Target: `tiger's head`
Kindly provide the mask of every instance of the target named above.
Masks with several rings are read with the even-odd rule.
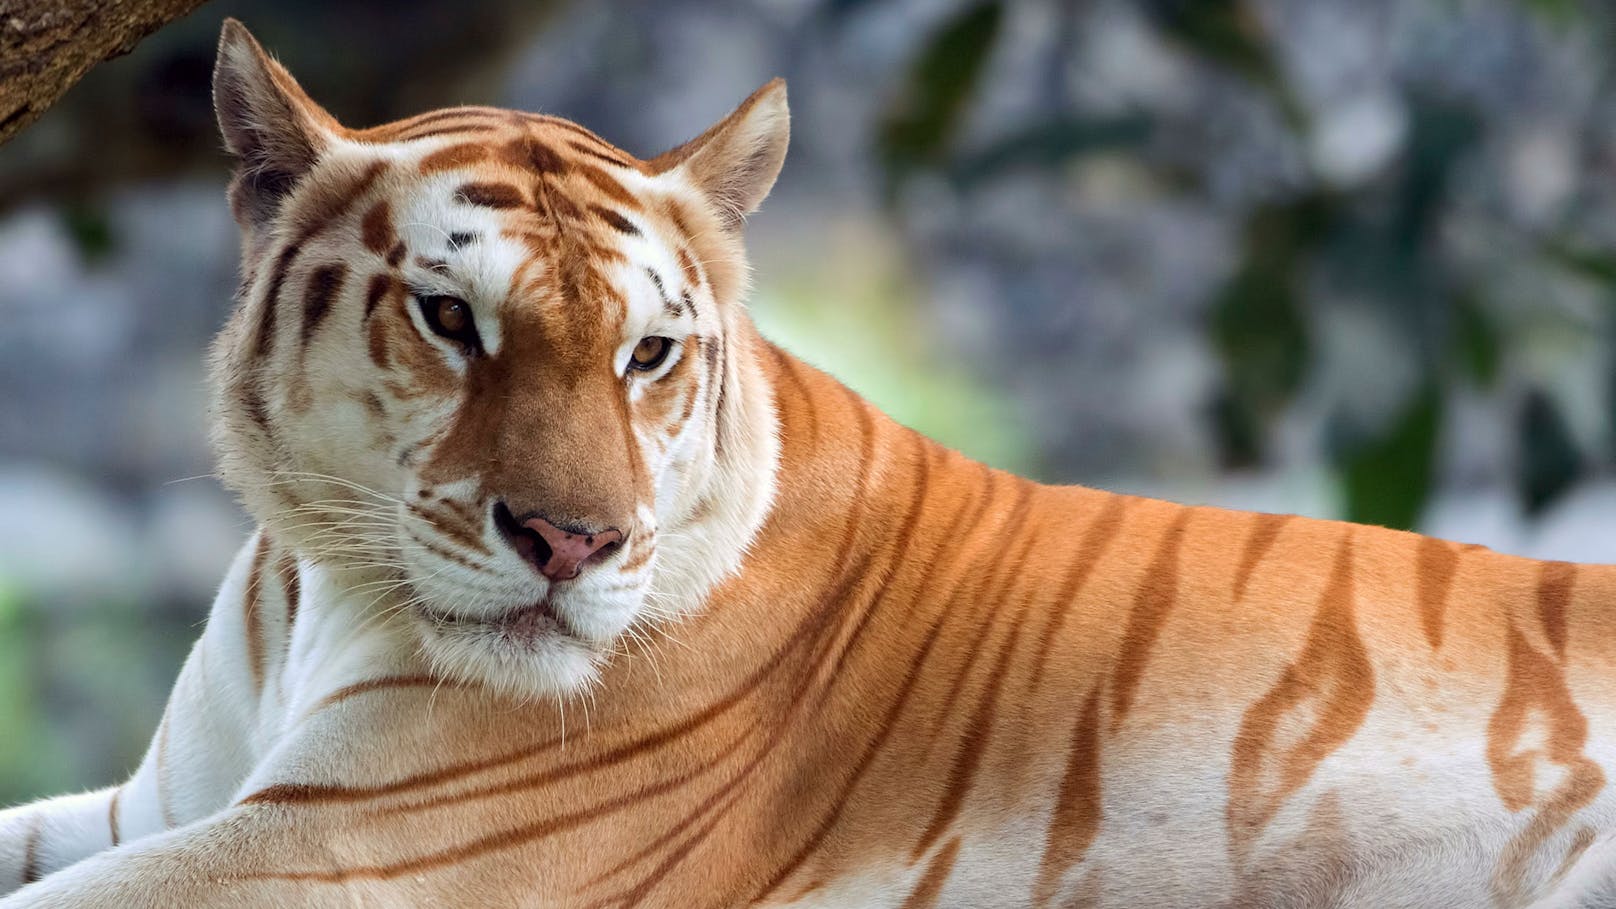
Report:
[[[747,277],[740,222],[766,195],[783,162],[790,127],[784,83],[771,81],[701,136],[654,159],[639,160],[565,119],[484,107],[446,109],[371,129],[347,129],[314,103],[239,23],[225,23],[214,79],[215,104],[226,147],[239,163],[229,198],[243,237],[243,278],[236,311],[213,351],[214,424],[221,474],[259,521],[374,601],[443,672],[523,694],[562,694],[591,682],[599,664],[634,627],[683,614],[737,565],[769,506],[778,447],[769,390],[752,377],[765,353],[740,303]]]

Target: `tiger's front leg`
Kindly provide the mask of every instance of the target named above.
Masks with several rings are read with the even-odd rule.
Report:
[[[284,562],[261,535],[255,535],[238,554],[213,605],[206,629],[183,666],[160,724],[138,770],[123,784],[90,792],[50,798],[0,812],[0,896],[92,856],[213,814],[227,805],[270,740],[261,718],[267,680],[282,661],[288,608],[297,599],[295,562]]]
[[[29,805],[0,812],[0,895],[38,880],[54,868],[118,845],[121,836],[116,826],[123,787],[110,787],[101,790],[46,799]]]
[[[0,909],[27,907],[157,907],[490,905],[488,901],[465,897],[477,888],[479,866],[453,861],[467,842],[476,843],[486,836],[479,813],[445,818],[385,810],[416,800],[430,802],[479,775],[513,763],[512,755],[548,755],[549,713],[515,711],[474,686],[423,684],[418,676],[387,675],[344,686],[317,699],[258,762],[226,804],[208,816],[96,854],[0,899]],[[477,754],[446,772],[443,756],[476,743]],[[543,846],[536,841],[525,855],[529,862]],[[479,739],[474,733],[491,729],[498,734]],[[500,850],[494,860],[518,861]],[[396,781],[377,787],[376,778]]]
[[[119,909],[169,909],[173,907],[303,906],[416,905],[402,886],[360,881],[312,889],[305,883],[252,872],[272,859],[297,858],[319,867],[324,860],[317,832],[306,824],[288,824],[275,806],[247,805],[222,810],[213,817],[96,854],[0,899],[0,909],[45,909],[51,907],[115,907]]]

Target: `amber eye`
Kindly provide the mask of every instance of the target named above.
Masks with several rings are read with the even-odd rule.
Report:
[[[650,336],[642,339],[632,352],[630,370],[651,371],[663,363],[672,348],[672,341],[666,337]]]
[[[473,351],[480,351],[480,341],[470,306],[463,300],[449,296],[436,295],[418,297],[423,316],[429,327],[438,335],[457,342]]]

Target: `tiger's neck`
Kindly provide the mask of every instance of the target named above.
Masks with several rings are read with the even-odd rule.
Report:
[[[924,623],[940,614],[955,590],[972,586],[972,608],[990,608],[994,593],[982,588],[980,576],[956,577],[930,567],[947,562],[951,536],[964,536],[962,502],[975,503],[979,518],[988,499],[1025,504],[1036,484],[987,468],[896,423],[838,381],[758,338],[759,372],[770,390],[780,445],[768,514],[752,537],[740,569],[714,587],[693,617],[666,629],[667,646],[651,643],[649,655],[616,661],[603,678],[591,707],[597,725],[630,729],[660,722],[681,705],[700,703],[734,705],[731,715],[753,725],[785,727],[806,709],[824,714],[825,748],[836,748],[837,709],[860,715],[868,705],[839,705],[830,696],[831,676],[851,663],[910,658],[923,643]],[[845,730],[860,739],[864,729]]]

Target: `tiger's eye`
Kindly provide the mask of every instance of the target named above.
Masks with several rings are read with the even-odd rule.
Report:
[[[654,369],[665,360],[672,347],[672,343],[668,338],[657,336],[649,336],[642,339],[635,348],[631,356],[631,369],[642,371],[649,371]]]
[[[432,331],[440,336],[456,342],[471,351],[481,351],[480,340],[471,308],[465,301],[455,297],[443,295],[418,297],[423,318]]]
[[[452,298],[439,298],[435,320],[445,334],[456,335],[462,333],[470,322],[470,316],[467,305],[463,302]]]

